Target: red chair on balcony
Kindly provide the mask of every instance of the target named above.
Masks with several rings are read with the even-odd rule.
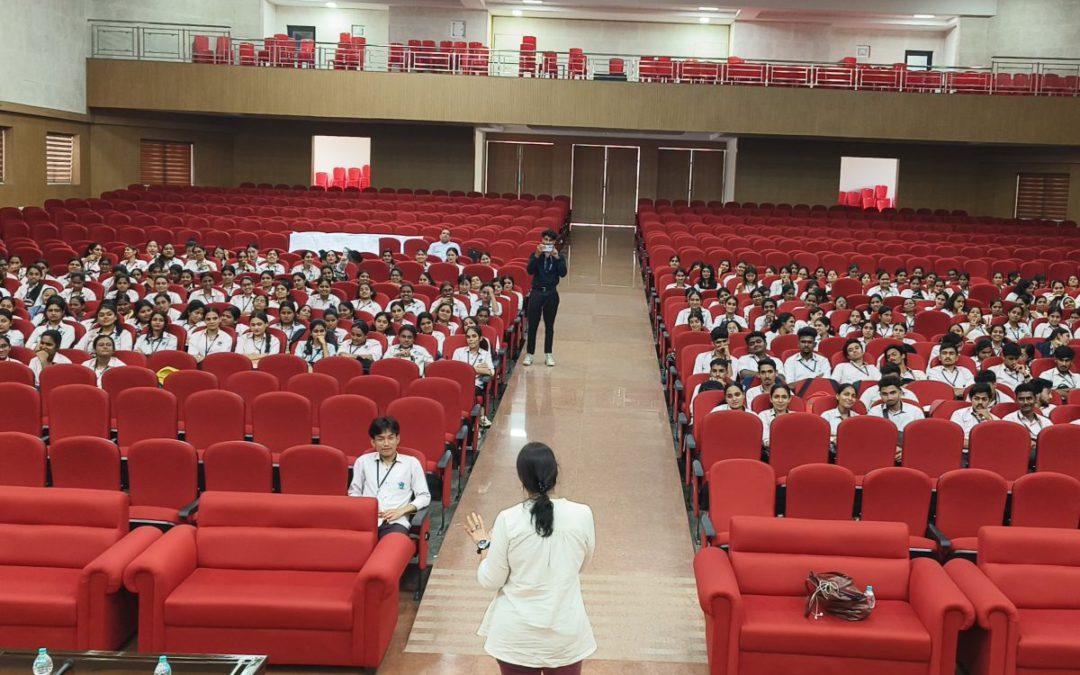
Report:
[[[257,65],[257,61],[255,49],[253,43],[243,42],[239,46],[239,64],[243,66],[253,66]]]
[[[295,61],[296,67],[307,68],[315,68],[315,44],[314,40],[306,39],[301,39],[299,49],[295,56]]]
[[[214,63],[214,52],[210,50],[209,37],[204,35],[194,35],[192,45],[192,61],[195,63]]]
[[[218,36],[215,43],[214,58],[214,63],[219,64],[233,64],[233,58],[231,37],[227,36]]]
[[[569,50],[568,73],[569,79],[585,79],[587,68],[587,58],[582,49],[578,48],[572,48]]]

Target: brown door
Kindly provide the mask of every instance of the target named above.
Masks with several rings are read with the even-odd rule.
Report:
[[[579,223],[602,224],[604,220],[605,147],[601,146],[575,145],[572,150],[573,155],[572,162],[573,172],[571,202],[574,221]]]
[[[658,152],[657,177],[657,191],[656,195],[658,199],[679,200],[686,200],[690,192],[691,156],[692,150],[686,149],[660,148]]]
[[[608,146],[607,151],[606,174],[606,185],[603,224],[634,225],[638,193],[638,181],[640,149],[636,147],[620,147]]]
[[[699,150],[693,150],[692,164],[691,199],[705,201],[723,201],[724,184],[725,152],[721,151]]]
[[[521,192],[534,195],[553,193],[553,182],[552,178],[554,157],[554,144],[522,144],[520,169],[521,179]]]
[[[509,142],[487,141],[487,159],[485,191],[503,193],[519,193],[520,157],[520,144]]]

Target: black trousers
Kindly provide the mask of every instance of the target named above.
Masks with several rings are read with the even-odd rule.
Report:
[[[393,533],[399,533],[409,535],[410,529],[402,525],[395,523],[383,523],[378,529],[377,535],[378,539],[381,539],[388,534]]]
[[[536,336],[542,316],[545,328],[544,350],[547,355],[553,352],[554,325],[560,299],[557,288],[552,288],[544,292],[534,288],[530,293],[527,315],[527,354],[534,354],[536,346]]]

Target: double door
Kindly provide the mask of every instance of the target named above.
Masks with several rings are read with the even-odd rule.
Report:
[[[725,151],[720,149],[678,148],[660,148],[658,152],[657,179],[657,198],[663,199],[693,201],[724,201],[724,181]]]
[[[626,146],[574,144],[572,148],[572,180],[571,203],[574,223],[621,225],[634,225],[637,205],[639,184],[640,148],[636,146]]]
[[[501,194],[552,194],[552,171],[554,159],[554,144],[548,143],[501,141],[488,140],[487,145],[487,158],[485,192],[497,192]]]

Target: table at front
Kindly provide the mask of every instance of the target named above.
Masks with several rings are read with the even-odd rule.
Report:
[[[130,652],[112,652],[104,651],[70,652],[50,652],[55,672],[69,659],[73,660],[74,668],[70,671],[71,675],[87,675],[91,673],[106,675],[152,675],[157,664],[159,655]],[[166,654],[174,675],[265,675],[267,656],[253,655],[208,655]],[[33,662],[37,655],[37,651],[27,651],[3,649],[0,653],[0,675],[31,675]]]

